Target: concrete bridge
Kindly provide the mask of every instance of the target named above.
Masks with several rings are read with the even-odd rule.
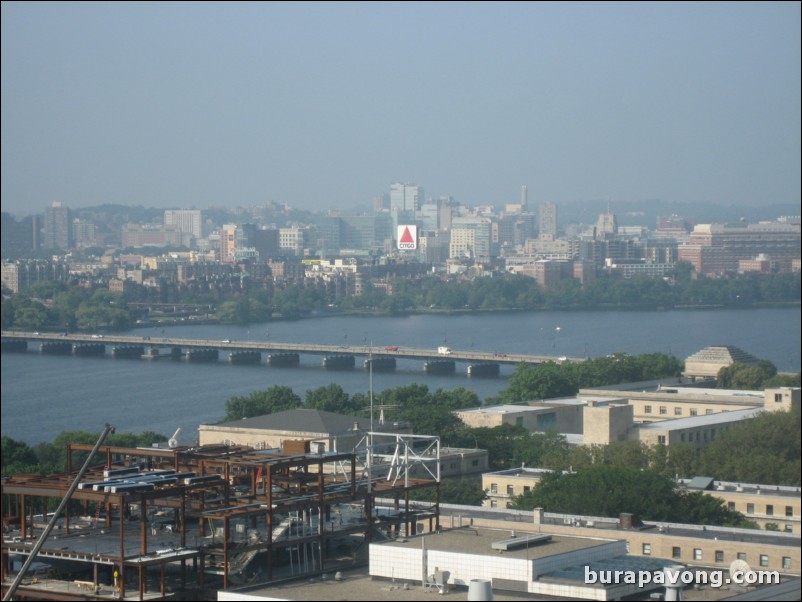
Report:
[[[585,361],[574,357],[499,353],[470,350],[427,348],[413,348],[397,346],[382,347],[359,345],[327,345],[270,341],[192,339],[146,336],[129,336],[102,334],[73,334],[13,331],[2,331],[3,349],[8,350],[10,341],[39,342],[53,344],[61,343],[72,345],[75,350],[87,345],[99,350],[103,346],[141,346],[149,349],[145,359],[153,359],[157,357],[189,357],[190,352],[201,350],[214,350],[235,354],[243,352],[256,352],[268,354],[314,354],[324,356],[324,366],[326,358],[336,358],[346,356],[370,358],[403,358],[419,360],[426,362],[467,362],[470,366],[492,364],[538,364],[551,361],[560,363]]]

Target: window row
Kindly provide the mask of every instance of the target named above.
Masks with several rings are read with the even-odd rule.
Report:
[[[717,563],[723,563],[729,561],[725,556],[725,552],[717,549],[714,553],[714,561]],[[704,561],[702,548],[693,548],[693,561]],[[682,548],[675,545],[672,549],[672,558],[678,560],[682,560]],[[760,554],[758,559],[760,567],[769,567],[769,556],[765,554]],[[782,556],[782,569],[792,569],[792,557]],[[642,549],[643,555],[651,555],[651,544],[644,543]],[[739,560],[747,561],[747,554],[739,551],[735,557]]]

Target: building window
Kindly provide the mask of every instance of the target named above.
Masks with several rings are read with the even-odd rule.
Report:
[[[760,566],[763,567],[768,567],[769,563],[768,555],[761,554],[760,557]]]
[[[716,550],[715,553],[715,562],[719,563],[724,562],[724,552],[720,550]]]
[[[514,495],[514,486],[512,485],[507,485],[507,489],[506,487],[507,493],[509,495]]]
[[[775,393],[774,396],[774,401],[777,403],[782,403],[783,399],[782,400],[783,397],[781,393]]]
[[[793,507],[791,506],[786,506],[785,509],[785,516],[788,517],[793,517]]]
[[[660,406],[659,408],[659,412],[662,416],[663,415],[667,414],[667,407],[665,406]]]
[[[674,410],[674,415],[677,416],[681,416],[682,414],[682,408],[680,407],[675,407]]]
[[[783,569],[790,569],[792,568],[792,564],[791,559],[790,557],[784,556],[782,560],[782,563]]]
[[[738,552],[737,554],[737,558],[740,560],[746,561],[746,557],[747,557],[746,553],[742,552]]]
[[[711,409],[706,409],[705,412],[706,415],[710,415],[714,413],[715,412]]]
[[[676,547],[672,547],[672,558],[676,559],[680,559],[681,557],[681,549],[682,548],[674,546]]]
[[[516,417],[515,422],[516,426],[523,427],[523,417]]]
[[[785,532],[788,533],[793,533],[793,525],[791,524],[785,524],[784,529]]]
[[[497,500],[491,500],[490,503],[490,507],[493,508],[497,508],[498,504]]]
[[[774,506],[772,505],[766,505],[766,515],[769,516],[773,516],[774,514]]]
[[[531,487],[529,486],[524,486],[523,489],[524,494],[526,494],[530,492],[531,491]]]
[[[667,444],[666,443],[666,436],[664,435],[658,435],[658,444],[663,445]]]
[[[643,555],[651,555],[651,545],[648,543],[644,543],[642,547],[642,551]]]
[[[694,548],[694,552],[693,554],[694,560],[699,561],[703,560],[702,559],[702,550],[699,548]]]
[[[685,443],[686,437],[685,433],[682,433],[681,436],[681,441]]]
[[[754,504],[752,503],[747,503],[747,514],[754,514]]]
[[[737,510],[736,509],[736,505],[735,502],[728,502],[727,505],[728,510],[733,511]]]
[[[490,489],[491,493],[498,493],[498,487],[497,483],[491,483]]]
[[[477,460],[472,460],[472,466],[474,466],[475,467],[479,465],[479,461]]]
[[[690,416],[697,416],[697,409],[693,408],[691,408],[690,411]]]
[[[644,406],[644,413],[649,414],[653,413],[652,412],[652,407],[651,405],[648,405]]]

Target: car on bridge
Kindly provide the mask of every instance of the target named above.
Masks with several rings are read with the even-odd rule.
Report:
[[[387,351],[398,351],[398,346],[389,346],[385,347],[386,352]]]

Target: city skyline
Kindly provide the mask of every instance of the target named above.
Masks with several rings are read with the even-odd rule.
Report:
[[[33,3],[7,2],[2,5],[2,210],[21,215],[43,212],[55,199],[74,209],[108,203],[166,207],[250,206],[272,201],[311,211],[369,205],[375,196],[389,194],[391,182],[415,182],[431,197],[450,196],[468,205],[516,203],[525,184],[530,205],[604,199],[628,202],[646,199],[752,205],[800,202],[800,8],[798,3],[598,4],[561,3],[381,4],[237,4]]]

